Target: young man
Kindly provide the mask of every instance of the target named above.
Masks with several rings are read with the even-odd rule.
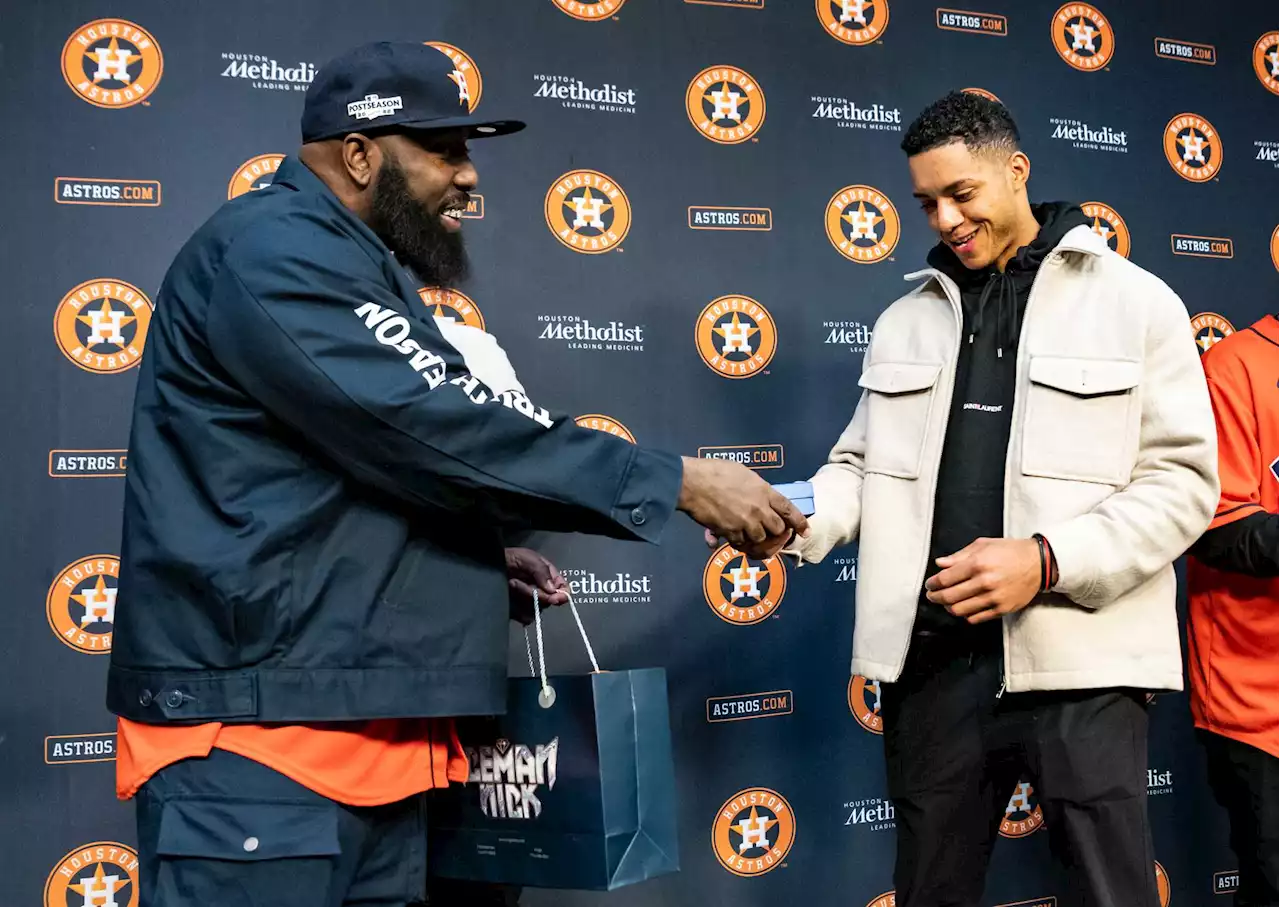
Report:
[[[787,548],[804,562],[819,562],[834,546],[861,540],[852,672],[881,682],[888,784],[897,812],[896,896],[900,907],[978,905],[997,828],[1019,780],[1029,781],[1042,809],[1057,862],[1071,868],[1054,889],[1061,905],[1156,906],[1157,894],[1146,807],[1146,690],[1179,690],[1182,680],[1172,563],[1207,526],[1218,495],[1212,413],[1182,302],[1160,280],[1109,250],[1073,204],[1028,202],[1030,165],[1009,112],[997,102],[954,92],[924,110],[903,139],[916,198],[941,241],[928,256],[929,268],[907,277],[922,283],[879,316],[863,366],[857,410],[813,482],[816,508],[809,537]]]
[[[805,519],[745,466],[672,457],[584,428],[529,401],[478,335],[439,327],[417,297],[418,285],[449,286],[466,272],[459,219],[477,179],[466,140],[515,131],[523,124],[471,118],[447,56],[421,43],[379,43],[358,48],[322,67],[305,96],[300,155],[282,163],[271,186],[222,207],[181,250],[163,282],[136,392],[124,510],[121,575],[107,693],[107,707],[119,716],[118,795],[137,799],[141,907],[235,903],[248,907],[310,907],[376,903],[393,907],[422,898],[426,861],[421,792],[467,777],[451,718],[505,711],[509,582],[539,585],[554,599],[560,586],[546,560],[504,544],[512,528],[574,531],[655,542],[676,508],[761,554],[772,553]]]
[[[1210,787],[1229,816],[1231,845],[1240,864],[1236,907],[1274,907],[1280,899],[1277,882],[1278,812],[1277,768],[1280,763],[1280,711],[1276,699],[1280,681],[1280,624],[1278,568],[1278,474],[1280,470],[1280,418],[1277,316],[1273,313],[1214,345],[1202,358],[1217,424],[1221,498],[1209,530],[1191,549],[1188,564],[1189,610],[1188,643],[1192,714],[1207,757]]]

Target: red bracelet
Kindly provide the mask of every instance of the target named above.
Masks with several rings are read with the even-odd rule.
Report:
[[[1049,592],[1053,584],[1052,577],[1053,569],[1053,555],[1046,539],[1038,533],[1031,537],[1037,542],[1041,565],[1041,581],[1040,592]]]

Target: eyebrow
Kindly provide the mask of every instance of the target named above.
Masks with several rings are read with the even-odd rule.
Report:
[[[953,182],[942,189],[941,195],[946,195],[957,191],[966,184],[977,182],[972,178],[964,178]],[[918,192],[913,192],[913,197],[920,199],[926,199],[932,197],[927,194]]]

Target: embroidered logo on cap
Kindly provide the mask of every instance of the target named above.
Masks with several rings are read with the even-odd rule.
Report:
[[[347,105],[348,115],[358,119],[366,119],[371,120],[392,114],[403,107],[401,96],[382,98],[375,94],[365,95],[364,100],[352,102]]]

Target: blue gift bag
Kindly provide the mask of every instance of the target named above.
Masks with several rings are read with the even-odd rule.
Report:
[[[541,677],[510,679],[506,715],[459,724],[459,732],[470,763],[470,781],[428,794],[430,872],[439,877],[536,887],[590,890],[611,890],[679,870],[675,786],[665,670],[656,668],[566,676],[546,677],[542,653],[541,614],[534,600]],[[569,602],[580,631],[583,625]]]

